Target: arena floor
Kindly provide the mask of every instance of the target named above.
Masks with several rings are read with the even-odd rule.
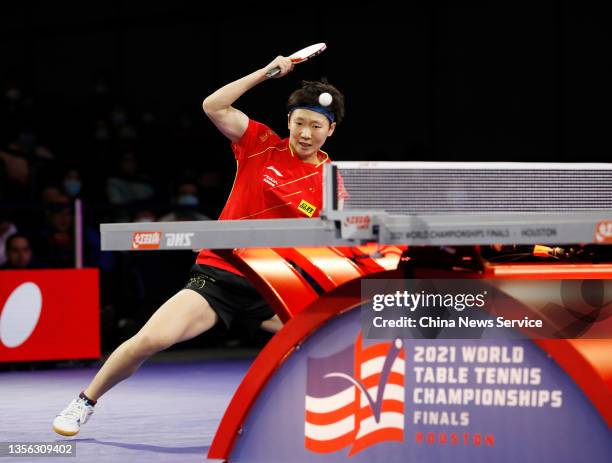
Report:
[[[98,368],[86,368],[0,373],[0,442],[53,442],[71,439],[77,443],[76,458],[59,458],[37,457],[35,461],[63,461],[96,463],[137,462],[203,462],[219,422],[230,400],[253,358],[183,360],[170,362],[162,358],[143,366],[135,375],[112,390],[99,401],[94,414],[78,435],[73,438],[64,438],[54,433],[51,428],[52,419],[92,378]],[[3,457],[2,462],[22,462],[30,459]]]

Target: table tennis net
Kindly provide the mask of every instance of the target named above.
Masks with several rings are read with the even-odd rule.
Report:
[[[344,200],[343,210],[383,210],[392,215],[419,215],[461,213],[553,213],[612,210],[612,164],[550,164],[534,163],[532,168],[528,163],[451,163],[390,162],[376,163],[340,162],[334,164],[337,174],[332,194]]]

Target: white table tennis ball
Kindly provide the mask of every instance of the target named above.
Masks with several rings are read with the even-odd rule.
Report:
[[[330,105],[332,103],[333,99],[331,94],[327,92],[323,92],[325,93],[321,93],[319,97],[319,101],[320,105],[325,107]]]

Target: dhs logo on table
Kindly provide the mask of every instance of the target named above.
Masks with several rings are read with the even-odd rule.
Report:
[[[331,453],[350,446],[349,457],[367,448],[386,441],[404,441],[405,355],[401,339],[397,339],[393,342],[375,344],[362,348],[362,336],[360,332],[354,344],[337,353],[321,358],[308,358],[305,409],[305,448],[313,452],[320,453]]]
[[[166,233],[166,247],[190,247],[192,244],[192,239],[195,233]]]
[[[161,232],[137,232],[133,234],[132,244],[132,248],[136,250],[153,249],[159,249],[162,242],[162,236],[165,237],[165,246],[170,248],[174,247],[178,248],[191,247],[194,233],[165,233],[165,235]]]

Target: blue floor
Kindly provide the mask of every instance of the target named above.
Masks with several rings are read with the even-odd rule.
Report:
[[[237,360],[211,360],[183,363],[160,363],[146,364],[134,375],[111,390],[99,401],[94,414],[75,438],[64,438],[54,433],[51,428],[52,419],[88,384],[98,368],[0,373],[0,442],[51,442],[69,439],[77,443],[76,457],[1,458],[2,463],[33,461],[60,461],[96,463],[139,462],[204,462],[218,424],[235,391],[253,359]]]

